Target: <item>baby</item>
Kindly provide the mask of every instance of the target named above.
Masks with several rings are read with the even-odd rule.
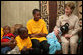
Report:
[[[61,42],[60,36],[59,35],[60,31],[58,27],[55,27],[53,32],[49,33],[46,37],[48,42],[50,45],[49,50],[49,54],[55,54],[57,50],[58,51],[61,50],[61,46],[59,42]]]

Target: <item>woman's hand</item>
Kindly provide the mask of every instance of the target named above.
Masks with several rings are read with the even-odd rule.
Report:
[[[65,34],[64,37],[68,37],[69,38],[73,36],[69,34]]]
[[[73,36],[69,34],[65,34],[64,37],[68,40]]]

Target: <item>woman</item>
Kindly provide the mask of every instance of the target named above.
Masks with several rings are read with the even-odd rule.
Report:
[[[71,54],[76,54],[77,49],[77,45],[78,37],[77,33],[79,30],[79,26],[78,22],[79,20],[77,16],[73,14],[73,11],[75,7],[75,4],[72,2],[68,2],[70,3],[65,4],[65,14],[59,17],[59,20],[57,22],[57,27],[60,27],[66,23],[69,23],[69,29],[68,33],[62,36],[61,35],[62,47],[63,54],[68,54],[68,49],[70,45],[70,50]]]

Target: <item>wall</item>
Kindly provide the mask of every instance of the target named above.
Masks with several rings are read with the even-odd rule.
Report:
[[[33,18],[32,14],[32,10],[35,8],[38,8],[39,10],[39,1],[1,1],[1,25],[2,27],[6,25],[12,26],[16,24],[24,24],[22,25],[26,26],[27,21],[32,18]]]

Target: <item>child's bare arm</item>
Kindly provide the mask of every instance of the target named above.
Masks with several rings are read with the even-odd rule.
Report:
[[[61,42],[61,40],[60,36],[56,36],[58,40],[58,42]]]

